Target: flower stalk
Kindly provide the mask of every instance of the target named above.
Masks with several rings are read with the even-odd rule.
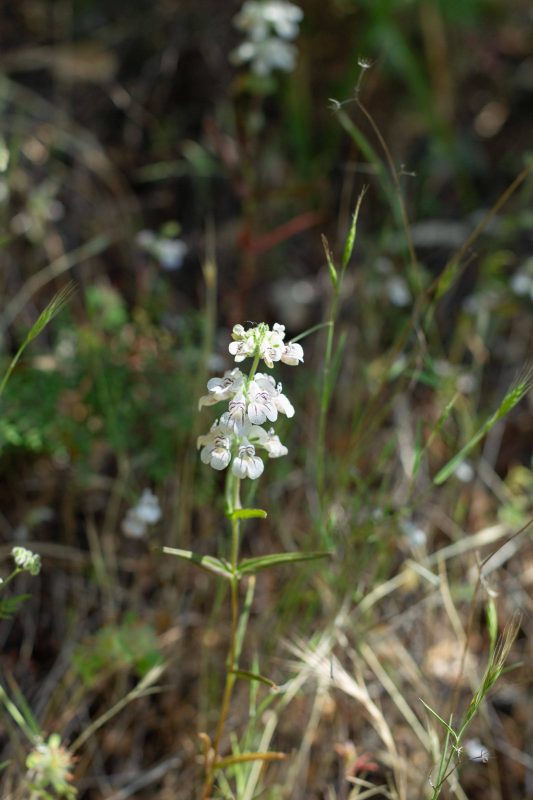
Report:
[[[284,754],[262,752],[249,752],[227,755],[222,752],[225,729],[234,687],[237,679],[256,681],[275,690],[276,684],[268,678],[246,668],[241,669],[239,663],[254,594],[256,574],[264,569],[327,557],[331,553],[323,552],[305,553],[297,552],[279,553],[240,559],[241,520],[263,519],[268,515],[261,508],[242,508],[240,494],[242,479],[256,479],[264,472],[264,463],[257,451],[265,451],[269,459],[286,455],[288,451],[270,425],[277,421],[279,415],[294,416],[295,410],[277,382],[267,373],[256,372],[262,359],[269,370],[278,361],[295,367],[303,361],[303,348],[295,342],[285,343],[285,327],[276,323],[271,330],[264,322],[247,329],[240,325],[234,326],[229,351],[237,364],[250,357],[253,363],[247,376],[237,367],[226,371],[223,377],[210,379],[207,384],[208,394],[200,398],[199,407],[214,405],[222,401],[228,401],[228,409],[213,424],[208,434],[198,437],[201,461],[219,471],[228,469],[224,493],[226,515],[231,522],[230,560],[173,547],[164,547],[162,551],[186,561],[228,582],[230,601],[230,628],[225,680],[218,720],[213,740],[205,733],[200,733],[205,761],[205,775],[200,800],[211,800],[217,771],[239,763],[258,761],[266,762],[284,758]],[[242,608],[239,602],[239,584],[242,578],[247,578],[247,590]]]

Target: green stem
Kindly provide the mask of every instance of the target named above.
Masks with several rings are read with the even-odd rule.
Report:
[[[231,521],[231,564],[234,574],[230,582],[231,625],[230,630],[230,638],[226,668],[226,677],[220,712],[212,748],[206,768],[206,776],[202,794],[202,800],[209,800],[214,780],[215,765],[219,760],[219,751],[227,717],[238,666],[237,638],[239,623],[238,580],[236,573],[238,565],[240,537],[240,520],[234,517]],[[240,496],[240,479],[229,473],[226,489],[226,498],[228,505],[228,514],[241,507]]]
[[[17,567],[13,571],[8,577],[4,579],[0,585],[0,590],[4,590],[13,579],[19,574],[25,570],[21,569],[23,568]]]
[[[324,497],[325,478],[324,477],[326,424],[330,398],[330,376],[335,328],[335,322],[337,317],[339,297],[344,271],[342,269],[338,284],[335,287],[330,309],[329,319],[327,325],[327,333],[320,401],[320,407],[318,437],[316,467],[316,475],[319,503],[322,508]]]
[[[252,380],[256,372],[260,359],[260,354],[256,353],[254,357],[254,360],[248,376],[248,381],[246,382],[250,383]]]

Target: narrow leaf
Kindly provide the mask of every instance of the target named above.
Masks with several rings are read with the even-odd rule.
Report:
[[[197,566],[204,570],[229,580],[231,579],[233,574],[223,561],[217,558],[211,556],[198,554],[192,551],[168,547],[163,547],[163,552],[193,563]]]
[[[331,280],[334,287],[336,289],[338,285],[338,280],[337,271],[333,261],[328,242],[325,236],[322,234],[322,242],[325,254]]]
[[[451,726],[435,711],[421,698],[419,698],[420,701],[429,712],[441,723],[457,743],[458,738],[457,735]]]
[[[352,254],[356,238],[357,222],[362,201],[367,190],[365,186],[359,196],[357,202],[352,218],[352,221],[346,240],[342,260],[342,267],[345,268],[349,262]]]
[[[325,327],[330,327],[332,323],[329,321],[319,323],[307,329],[293,338],[291,338],[290,343],[295,343],[305,338],[315,332]]]
[[[27,346],[39,335],[46,326],[62,309],[68,301],[73,293],[75,288],[74,284],[70,282],[61,290],[56,294],[40,315],[29,331],[20,347],[10,363],[0,383],[0,395],[2,394],[9,379],[18,362]]]
[[[236,764],[254,761],[278,761],[286,759],[286,754],[279,752],[258,752],[256,753],[242,753],[238,755],[228,757],[215,762],[215,769],[221,769]]]
[[[229,671],[239,678],[251,681],[256,681],[264,684],[268,686],[272,689],[277,691],[280,688],[272,680],[260,674],[249,671],[233,669]]]
[[[240,519],[247,519],[258,518],[265,519],[267,516],[267,512],[261,509],[255,508],[246,508],[242,509],[237,509],[227,515],[231,520]]]
[[[241,575],[248,574],[254,574],[264,569],[290,563],[315,560],[324,558],[331,557],[333,553],[326,551],[314,552],[306,553],[294,552],[275,554],[243,560],[239,565],[237,572]]]

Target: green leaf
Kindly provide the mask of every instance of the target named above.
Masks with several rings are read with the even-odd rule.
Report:
[[[4,598],[0,599],[0,619],[10,619],[16,614],[23,603],[32,596],[29,594],[24,594],[11,597],[12,598]]]
[[[333,553],[326,551],[314,552],[307,553],[293,552],[274,554],[248,559],[241,561],[237,571],[239,575],[254,574],[264,569],[290,563],[315,560],[324,558],[331,557]]]
[[[352,254],[356,238],[357,226],[357,222],[362,201],[366,191],[366,187],[364,187],[359,196],[357,202],[352,218],[352,221],[346,240],[342,260],[343,271],[349,262]]]
[[[197,566],[206,571],[229,580],[233,577],[233,573],[225,563],[219,559],[208,555],[202,555],[192,551],[168,547],[163,547],[163,552],[193,563]]]
[[[230,672],[240,678],[251,681],[256,681],[264,684],[275,690],[279,689],[278,685],[268,678],[260,674],[249,671],[243,670],[232,669]]]
[[[338,280],[337,271],[333,261],[328,242],[325,236],[322,234],[322,242],[325,254],[330,276],[333,285],[336,290],[338,284]]]
[[[492,428],[496,423],[512,410],[518,403],[533,387],[533,367],[528,365],[511,386],[497,409],[485,422],[469,441],[437,474],[433,480],[434,485],[439,485],[445,482],[455,471],[459,465]]]
[[[230,520],[241,519],[247,519],[258,518],[265,519],[267,516],[267,512],[261,509],[253,508],[245,508],[243,509],[237,509],[227,514],[227,515]]]
[[[423,700],[419,698],[420,701],[429,712],[442,724],[455,741],[456,742],[458,741],[458,737],[456,733],[450,725],[435,711]]]
[[[332,324],[330,320],[325,322],[319,323],[307,329],[293,338],[291,338],[290,343],[295,343],[305,338],[313,333],[326,327],[331,327]]]

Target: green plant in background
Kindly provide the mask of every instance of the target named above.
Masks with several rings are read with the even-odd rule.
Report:
[[[26,773],[23,782],[24,789],[29,793],[25,795],[31,800],[55,800],[60,797],[69,800],[76,797],[77,792],[70,782],[72,778],[70,770],[73,763],[72,755],[61,743],[61,737],[57,734],[53,734],[46,740],[32,714],[22,693],[18,693],[17,702],[12,701],[0,683],[0,700],[16,725],[33,746],[26,760]],[[41,567],[41,561],[39,556],[26,548],[16,545],[12,550],[15,568],[6,579],[0,582],[0,590],[4,590],[11,581],[22,572],[27,572],[33,576],[39,575]],[[20,605],[30,595],[19,595],[8,599],[0,598],[0,618],[4,619],[9,618],[17,611]]]
[[[439,798],[444,785],[459,765],[463,750],[463,743],[466,732],[472,721],[477,714],[484,699],[503,673],[509,653],[520,628],[520,616],[515,616],[505,629],[499,641],[496,611],[494,605],[491,601],[488,606],[487,616],[490,645],[489,660],[480,685],[472,697],[470,702],[459,725],[454,728],[452,716],[448,723],[432,708],[426,703],[422,701],[427,710],[434,716],[445,729],[445,737],[437,770],[436,777],[429,780],[433,791],[430,800],[435,800]]]
[[[0,591],[4,591],[11,581],[18,575],[23,572],[27,572],[34,577],[39,574],[41,567],[41,563],[40,556],[25,548],[20,546],[15,546],[12,550],[12,556],[15,563],[15,567],[9,575],[4,579],[0,579]],[[9,619],[17,612],[20,606],[31,595],[18,595],[10,598],[0,598],[0,619]]]
[[[71,800],[77,796],[77,791],[71,784],[73,759],[70,753],[61,743],[61,737],[57,734],[52,734],[48,739],[38,742],[27,757],[26,764],[28,770],[26,778],[31,800],[55,800],[55,798],[64,798]]]
[[[103,626],[86,642],[77,646],[73,658],[75,669],[86,685],[92,687],[105,674],[119,670],[133,670],[139,678],[143,679],[152,668],[162,663],[156,634],[150,625],[134,618],[130,613],[121,623]]]
[[[239,764],[252,761],[269,761],[284,758],[284,754],[269,752],[242,752],[226,757],[221,756],[222,741],[234,686],[237,678],[273,685],[269,678],[240,667],[239,663],[255,584],[255,575],[262,570],[275,566],[326,557],[327,553],[288,552],[247,559],[240,559],[241,522],[248,520],[266,518],[266,512],[257,508],[242,508],[240,495],[241,481],[246,478],[257,479],[263,472],[265,465],[255,449],[265,450],[270,459],[286,455],[288,451],[271,428],[266,431],[263,425],[275,422],[280,414],[293,417],[295,410],[281,388],[270,375],[256,372],[261,359],[270,370],[279,361],[294,367],[303,361],[303,348],[295,342],[284,343],[285,327],[276,323],[271,331],[264,322],[247,330],[241,325],[234,326],[230,352],[238,364],[250,357],[253,364],[247,376],[238,367],[226,372],[223,378],[212,378],[207,383],[208,393],[199,400],[200,408],[228,400],[230,406],[211,427],[209,433],[198,438],[202,462],[220,471],[228,468],[225,491],[225,513],[231,524],[231,542],[229,558],[221,558],[168,547],[164,547],[164,552],[189,561],[228,582],[230,591],[231,621],[225,684],[216,731],[213,738],[203,733],[206,775],[201,800],[209,800],[217,771]],[[247,600],[242,609],[239,602],[239,584],[242,579],[249,579]]]
[[[61,291],[56,294],[52,300],[41,313],[36,321],[30,329],[15,355],[10,362],[0,382],[0,397],[3,393],[8,381],[12,374],[23,353],[28,346],[44,329],[51,321],[64,307],[70,298],[74,290],[74,284],[67,284]]]

